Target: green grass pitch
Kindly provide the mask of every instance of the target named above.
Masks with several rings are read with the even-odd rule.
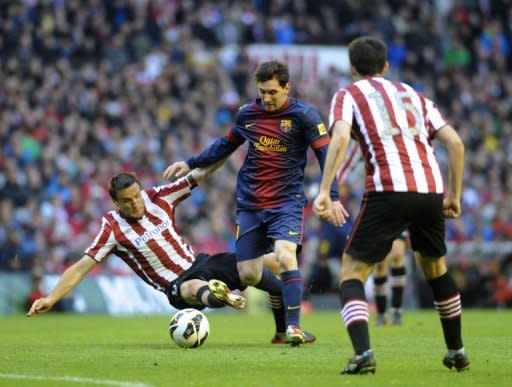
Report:
[[[112,317],[113,316],[47,314],[33,318],[14,316],[0,317],[0,386],[81,386],[104,385],[125,387],[172,386],[330,386],[338,385],[411,386],[512,386],[512,310],[464,310],[463,331],[466,348],[472,362],[470,371],[458,373],[442,366],[441,361],[444,351],[440,325],[436,313],[432,311],[405,311],[403,326],[374,327],[370,326],[371,340],[378,364],[376,375],[342,376],[338,374],[352,353],[347,335],[337,311],[319,312],[302,316],[302,327],[317,334],[318,342],[296,348],[268,343],[274,331],[271,313],[249,314],[237,312],[207,313],[210,323],[210,336],[204,345],[197,349],[181,349],[171,342],[168,332],[169,316]]]

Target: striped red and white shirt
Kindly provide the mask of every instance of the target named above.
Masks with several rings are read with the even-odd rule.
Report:
[[[352,126],[352,135],[359,143],[366,168],[366,177],[365,188],[367,192],[400,192],[443,193],[443,182],[440,169],[431,142],[438,130],[447,124],[438,109],[433,102],[417,92],[410,86],[404,83],[390,81],[380,77],[368,77],[339,90],[334,96],[331,102],[329,121],[330,129],[338,119],[346,122]]]
[[[183,239],[176,230],[174,214],[175,208],[180,202],[190,196],[191,190],[194,186],[185,177],[173,183],[140,191],[145,204],[145,213],[141,219],[127,219],[118,211],[111,211],[102,218],[101,228],[94,241],[84,252],[100,263],[109,255],[116,255],[126,262],[133,271],[147,283],[159,290],[164,291],[171,281],[175,279],[192,266],[195,259],[194,251]]]

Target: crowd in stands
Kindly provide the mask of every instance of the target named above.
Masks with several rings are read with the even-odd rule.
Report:
[[[390,77],[406,81],[435,101],[467,145],[462,218],[448,222],[448,239],[456,243],[468,241],[512,241],[512,8],[508,0],[391,0],[375,2],[362,0],[86,0],[0,0],[0,270],[29,270],[36,266],[46,273],[59,273],[83,252],[98,231],[101,214],[113,208],[106,187],[110,176],[122,170],[135,170],[145,186],[164,183],[160,175],[168,164],[196,153],[230,127],[238,106],[256,94],[251,76],[256,64],[246,54],[246,46],[253,43],[300,44],[343,46],[362,33],[381,36],[389,45]],[[237,169],[244,155],[241,150],[180,208],[177,222],[196,250],[210,252],[234,248],[234,189]],[[301,87],[301,79],[293,79],[293,94],[311,103],[325,116],[333,91],[351,81],[348,73],[332,69],[312,87]],[[495,304],[512,303],[512,271],[495,257],[498,266],[485,272],[492,286],[506,296]],[[343,201],[355,216],[362,185],[353,177],[343,189]],[[479,279],[489,263],[472,256],[469,266],[456,265],[466,284],[475,270]],[[320,176],[314,159],[307,168],[307,192],[312,198]],[[320,223],[308,211],[306,243],[318,237]],[[123,274],[129,269],[119,260],[112,259],[103,270]],[[220,48],[233,47],[229,57],[219,55]],[[443,149],[438,150],[443,161]]]

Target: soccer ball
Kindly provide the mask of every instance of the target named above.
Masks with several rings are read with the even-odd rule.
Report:
[[[169,325],[169,330],[172,340],[179,346],[185,348],[195,348],[201,346],[206,340],[209,334],[209,321],[203,313],[195,309],[190,308],[188,309],[184,309],[177,312],[171,317]]]

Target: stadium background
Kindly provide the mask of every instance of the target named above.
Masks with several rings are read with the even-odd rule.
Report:
[[[449,262],[459,284],[465,306],[503,307],[512,304],[512,39],[512,6],[508,0],[367,1],[347,0],[244,1],[140,0],[46,0],[0,1],[0,295],[0,313],[22,312],[32,281],[41,278],[45,288],[80,255],[98,230],[100,215],[112,207],[105,185],[112,174],[121,170],[136,170],[144,185],[162,183],[161,174],[166,165],[201,150],[229,127],[238,105],[255,95],[251,76],[257,62],[275,55],[291,63],[293,94],[316,106],[325,117],[333,91],[351,81],[347,69],[345,45],[358,34],[377,34],[388,43],[392,77],[404,80],[434,99],[464,140],[466,153],[462,218],[448,222]],[[212,252],[234,248],[234,189],[237,171],[244,155],[241,150],[179,209],[178,223],[196,251]],[[328,239],[318,220],[308,210],[303,268],[307,274]],[[90,281],[97,283],[108,278],[138,287],[121,260],[112,259],[96,271]],[[343,194],[345,203],[355,216],[361,191],[360,176],[353,174]],[[306,191],[312,199],[319,181],[319,170],[313,159],[306,173]],[[424,290],[420,285],[411,290],[410,306],[422,306]],[[446,160],[442,149],[438,149],[441,160]],[[409,284],[420,284],[412,275]]]

